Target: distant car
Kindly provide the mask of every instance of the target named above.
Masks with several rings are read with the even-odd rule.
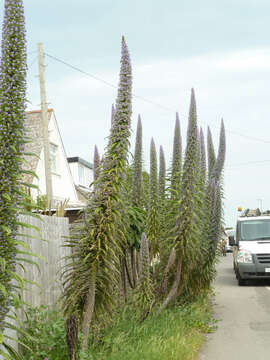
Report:
[[[234,230],[226,230],[227,239],[226,250],[228,252],[233,252],[234,240],[234,232],[235,234]]]

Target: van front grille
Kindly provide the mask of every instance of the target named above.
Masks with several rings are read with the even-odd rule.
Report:
[[[256,254],[257,259],[259,263],[264,264],[270,264],[270,254]]]

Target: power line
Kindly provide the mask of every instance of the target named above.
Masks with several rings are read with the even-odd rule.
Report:
[[[103,83],[115,89],[119,88],[118,87],[111,83],[95,75],[91,74],[72,65],[56,57],[44,52],[45,55],[73,69],[85,75]],[[150,100],[132,93],[132,96],[143,101],[147,102],[171,112],[172,111],[176,112],[174,109],[170,108]]]
[[[97,81],[101,82],[108,86],[113,87],[111,88],[117,89],[117,86],[97,76],[83,70],[75,66],[70,64],[65,61],[58,58],[45,52],[43,54],[54,60],[74,70],[94,79]],[[163,109],[167,111],[176,113],[176,110],[158,103],[132,93],[133,97],[141,100],[148,103]],[[229,133],[249,139],[255,141],[266,143],[270,143],[270,141],[263,139],[243,134],[239,132],[226,129],[226,132]],[[211,125],[212,127],[219,128],[219,127],[215,125]]]

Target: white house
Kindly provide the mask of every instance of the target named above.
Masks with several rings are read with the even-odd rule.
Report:
[[[56,120],[55,114],[53,109],[48,109],[48,120],[49,142],[50,159],[51,167],[53,207],[68,198],[68,207],[78,208],[84,206],[83,202],[79,200],[76,188],[74,183],[64,147]],[[27,157],[26,169],[34,171],[38,177],[38,179],[29,175],[26,180],[38,186],[39,190],[32,189],[32,197],[36,199],[38,195],[46,195],[45,167],[44,160],[44,152],[42,138],[42,123],[41,110],[31,111],[26,113],[26,122],[25,126],[27,133],[31,140],[26,146],[25,151],[35,153],[38,157]]]
[[[93,182],[93,165],[85,160],[79,157],[69,157],[67,158],[70,168],[74,182],[77,186],[87,189],[89,189],[90,184]]]

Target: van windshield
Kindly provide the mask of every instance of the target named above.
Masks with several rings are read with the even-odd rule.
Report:
[[[266,219],[264,220],[255,220],[245,221],[241,222],[241,235],[240,237],[242,241],[264,240],[269,239],[270,241],[270,220]]]

